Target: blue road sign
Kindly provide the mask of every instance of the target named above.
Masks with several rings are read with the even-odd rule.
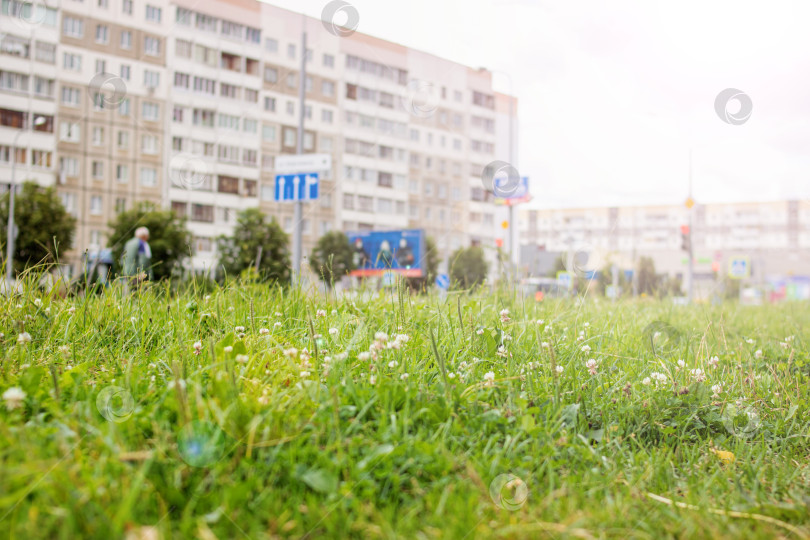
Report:
[[[303,173],[299,174],[280,174],[275,176],[275,183],[274,200],[278,202],[305,200],[313,200],[318,199],[319,189],[319,175],[316,173]]]
[[[528,177],[521,177],[517,186],[509,193],[500,193],[496,188],[496,192],[502,198],[511,200],[512,199],[523,199],[529,195],[529,186]],[[496,177],[494,180],[495,186],[501,190],[506,190],[509,179],[508,177]]]
[[[441,289],[445,289],[445,290],[449,288],[449,281],[450,283],[449,277],[446,273],[437,275],[435,283]]]

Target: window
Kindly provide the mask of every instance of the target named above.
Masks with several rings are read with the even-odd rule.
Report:
[[[116,166],[116,181],[119,183],[128,183],[129,179],[129,173],[127,165],[120,164]]]
[[[244,118],[242,124],[243,122],[243,131],[250,133],[257,133],[258,129],[258,121],[254,119],[250,119]]]
[[[122,99],[119,105],[119,115],[124,116],[129,116],[130,112],[130,99],[128,98],[124,98],[126,99]]]
[[[332,151],[333,145],[333,139],[330,137],[326,137],[320,136],[320,151],[328,153]]]
[[[217,191],[221,193],[238,194],[239,192],[239,179],[234,177],[219,175],[217,183]]]
[[[349,210],[353,210],[354,208],[354,195],[352,194],[344,194],[343,197],[343,209]]]
[[[78,177],[78,160],[74,158],[70,158],[62,157],[59,163],[59,169],[60,173],[68,177]]]
[[[223,20],[221,26],[221,33],[226,36],[238,40],[242,40],[244,32],[244,28],[242,25]]]
[[[240,120],[238,116],[231,115],[225,114],[219,114],[218,121],[218,126],[222,128],[234,130],[238,130],[239,128]]]
[[[105,25],[97,25],[96,28],[95,42],[103,44],[107,44],[109,40],[109,28]]]
[[[461,91],[456,90],[455,92],[454,90],[454,100],[457,102],[462,102],[463,98],[463,95]]]
[[[242,160],[243,164],[251,166],[255,166],[257,164],[257,160],[258,154],[256,150],[248,149],[243,149],[243,156]]]
[[[312,119],[312,106],[308,105],[305,105],[305,118],[308,119]]]
[[[194,125],[198,125],[208,127],[214,127],[214,118],[215,114],[213,110],[202,109],[198,109],[194,108],[193,111],[193,115],[192,120]]]
[[[155,103],[147,102],[142,102],[142,119],[152,121],[157,121],[159,117],[159,105]]]
[[[294,73],[288,73],[286,79],[286,86],[289,88],[293,88],[293,89],[297,87],[297,75]]]
[[[98,180],[103,179],[104,175],[103,167],[103,163],[99,161],[93,161],[91,166],[92,174],[93,179]]]
[[[334,96],[334,92],[335,88],[334,82],[323,80],[321,87],[321,91],[324,96],[330,97]]]
[[[246,27],[245,32],[245,41],[252,43],[257,43],[257,44],[261,42],[261,30],[254,28]]]
[[[37,41],[35,51],[35,57],[37,61],[52,64],[56,64],[56,45],[54,44]],[[3,45],[9,40],[9,36],[7,36]]]
[[[217,28],[217,19],[213,17],[201,14],[202,13],[195,13],[195,27],[199,29],[211,32],[216,32]]]
[[[258,103],[258,99],[259,95],[258,91],[252,89],[244,88],[244,100],[249,103]]]
[[[92,195],[90,203],[90,215],[101,215],[102,211],[102,197],[97,195]]]
[[[215,89],[216,83],[214,80],[195,76],[193,81],[194,83],[194,90],[198,92],[206,93],[211,95],[215,95]]]
[[[122,11],[123,13],[131,15],[133,11],[133,0],[123,0],[122,5]]]
[[[211,252],[213,248],[213,243],[211,237],[203,237],[197,236],[194,238],[195,242],[195,253],[207,252]]]
[[[102,59],[97,59],[95,65],[95,72],[98,73],[106,73],[106,61]]]
[[[239,98],[238,93],[239,88],[237,86],[229,84],[222,82],[224,83],[220,83],[220,96],[228,98],[235,99]]]
[[[291,101],[287,101],[286,106],[286,110],[287,114],[293,116],[295,113],[295,107],[293,102]]]
[[[52,164],[52,152],[48,151],[40,150],[32,150],[32,165],[36,167],[43,168],[50,168]]]
[[[23,58],[30,58],[30,40],[9,34],[5,34],[0,44],[0,53]],[[6,2],[3,2],[3,13],[6,13]]]
[[[159,86],[159,73],[154,71],[144,70],[144,85],[148,88],[155,88]]]
[[[358,210],[365,212],[373,212],[373,198],[369,196],[359,195],[358,198]]]
[[[333,111],[325,109],[323,109],[322,112],[322,121],[326,123],[333,123]]]
[[[63,121],[60,125],[60,141],[75,143],[80,142],[80,127],[78,123],[68,122]]]
[[[265,41],[265,48],[267,52],[276,53],[278,52],[278,41],[275,39],[270,38],[266,38]]]
[[[176,56],[183,58],[191,58],[192,46],[191,42],[185,40],[177,39],[175,45],[175,52]]]
[[[125,149],[129,147],[129,131],[118,131],[117,140],[117,146],[121,149]]]
[[[63,192],[61,195],[61,199],[63,206],[68,213],[75,216],[76,214],[76,196],[75,194]]]
[[[404,201],[396,201],[396,213],[399,215],[403,215],[405,214],[406,204]]]
[[[160,23],[161,21],[161,8],[155,7],[150,5],[146,5],[146,20],[148,21]]]
[[[152,168],[142,168],[140,176],[140,184],[145,187],[154,187],[157,183],[157,173],[156,169]]]
[[[104,143],[104,127],[93,127],[92,132],[92,144],[95,146],[102,146]]]
[[[287,54],[288,58],[293,59],[297,58],[296,57],[296,45],[294,44],[290,44],[288,45]]]
[[[278,70],[269,66],[265,66],[264,71],[264,81],[268,83],[275,84],[278,80]]]
[[[174,87],[182,89],[190,89],[190,76],[187,74],[179,72],[175,72],[174,77]]]
[[[115,212],[117,213],[121,213],[125,211],[126,209],[126,198],[116,198],[115,207]]]
[[[276,99],[272,97],[265,97],[264,104],[264,108],[266,111],[275,112],[276,108]]]
[[[244,195],[250,197],[258,197],[258,185],[256,180],[250,180],[246,179],[244,182]]]
[[[144,36],[144,54],[152,56],[160,56],[160,46],[161,44],[160,39],[154,37],[148,36]]]
[[[323,57],[323,63],[324,67],[334,68],[334,61],[335,59],[333,55],[328,54],[324,54]]]
[[[72,54],[68,53],[64,53],[63,60],[63,67],[66,69],[76,71],[81,71],[81,55]]]
[[[121,31],[120,40],[120,47],[123,49],[130,50],[132,47],[132,32],[127,30]]]
[[[131,69],[130,65],[122,64],[120,70],[120,75],[123,80],[128,81],[130,80],[131,76]]]
[[[357,89],[358,89],[357,85],[347,83],[346,88],[346,98],[349,99],[356,100],[357,98]]]
[[[391,199],[379,198],[377,201],[378,212],[386,214],[392,213],[393,208],[393,204]]]
[[[144,134],[146,135],[142,135],[141,142],[141,153],[149,155],[154,155],[158,153],[158,140],[156,136],[148,134]],[[143,178],[143,171],[142,176]]]
[[[184,8],[178,7],[176,11],[176,22],[181,25],[186,26],[190,26],[193,14],[193,12],[189,10]]]
[[[63,34],[70,37],[79,38],[83,38],[83,22],[82,20],[67,16],[63,17]]]
[[[28,92],[29,76],[24,74],[5,71],[0,71],[0,90],[16,92]]]

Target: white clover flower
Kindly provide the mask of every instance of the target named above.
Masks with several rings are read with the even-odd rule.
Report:
[[[597,361],[594,359],[590,359],[585,362],[586,367],[591,375],[596,375],[597,371]]]
[[[662,335],[661,332],[656,331],[653,335],[653,340],[655,340],[659,338]]]
[[[330,328],[328,332],[329,332],[329,334],[333,336],[338,334],[338,332],[339,332],[337,328]]]
[[[311,357],[311,356],[307,348],[305,348],[300,351],[300,355],[299,356],[304,362],[308,362],[308,361]]]
[[[461,361],[458,366],[460,370],[464,370],[467,369],[468,365],[466,361]]]
[[[448,371],[447,376],[450,379],[454,379],[456,376],[457,375],[453,372],[449,372]]]
[[[372,373],[372,374],[369,375],[369,382],[371,385],[375,385],[377,380],[376,375]]]
[[[2,397],[5,402],[6,406],[8,410],[12,410],[20,407],[27,395],[21,388],[17,387],[11,387],[3,393]]]
[[[285,349],[283,352],[284,355],[289,358],[293,358],[298,356],[298,351],[296,348],[292,347],[292,348]]]
[[[67,310],[69,314],[74,314],[76,310],[76,308],[75,307],[71,307]]]
[[[410,341],[410,336],[407,334],[397,334],[394,340],[404,344]]]
[[[710,367],[715,368],[719,363],[719,357],[717,356],[713,356],[709,359],[708,363]]]
[[[326,364],[328,364],[332,362],[332,357],[330,356],[325,356],[323,359],[323,363]]]
[[[211,299],[211,295],[205,295],[204,299],[205,301],[209,301]]]
[[[590,326],[590,323],[588,322],[584,322],[583,325],[586,329],[587,328]]]
[[[44,309],[44,313],[47,315],[49,315],[51,311],[51,307],[49,306]]]
[[[236,309],[232,306],[228,307],[228,312],[232,312]]]
[[[343,352],[336,354],[335,358],[340,361],[345,360],[348,358],[348,353],[344,352]]]
[[[318,309],[316,312],[316,318],[326,317],[326,311],[323,309]]]
[[[245,332],[245,327],[243,326],[236,326],[233,330],[237,333],[241,333]]]
[[[555,371],[559,374],[563,373],[564,369],[565,368],[561,365],[557,365],[555,368]]]
[[[748,345],[753,345],[755,342],[755,340],[751,338],[747,339],[746,338],[746,343],[750,344]]]
[[[544,341],[544,342],[541,343],[541,347],[545,348],[549,348],[549,342]]]
[[[383,343],[387,342],[389,338],[388,334],[384,333],[386,332],[375,332],[374,338],[375,340]]]
[[[403,381],[408,379],[409,378],[409,374],[407,373],[403,373],[402,375],[401,373],[400,379],[403,380]]]
[[[763,353],[761,349],[759,349],[755,351],[754,355],[756,359],[760,359],[763,357]]]
[[[31,335],[27,332],[23,332],[19,334],[17,339],[17,343],[23,345],[31,342],[33,340],[32,339]]]
[[[591,347],[587,345],[583,345],[581,349],[582,352],[587,353],[591,351]]]
[[[369,352],[362,352],[358,354],[358,359],[362,361],[366,361],[370,359],[371,357],[371,353]]]
[[[542,319],[537,319],[536,322],[536,324],[540,325],[544,324],[545,321]]]
[[[133,316],[130,319],[133,324],[137,322],[137,318]]]
[[[42,300],[39,298],[35,298],[33,301],[34,305],[38,307],[40,307],[42,304]]]
[[[494,372],[490,371],[485,373],[483,378],[486,386],[493,386],[494,384],[495,376]]]
[[[301,378],[307,378],[311,375],[310,371],[304,370],[299,372],[299,374]]]
[[[690,371],[691,375],[697,382],[701,382],[706,380],[706,378],[705,374],[701,368],[695,368]]]
[[[506,357],[510,356],[505,346],[502,345],[498,347],[496,354],[501,357]]]
[[[69,346],[65,345],[63,345],[58,348],[58,349],[60,353],[64,354],[68,354],[70,351],[70,350]]]
[[[275,312],[274,315],[276,317],[281,317],[284,315],[280,312]]]
[[[385,348],[399,350],[401,347],[401,343],[400,341],[395,339],[387,344]]]
[[[504,309],[500,311],[500,320],[505,323],[510,322],[510,312],[508,309]]]
[[[645,385],[649,385],[651,384],[651,380],[649,377],[645,377],[642,381],[642,384]]]
[[[650,376],[652,379],[656,381],[656,383],[666,382],[668,377],[664,374],[656,372],[652,372]]]
[[[233,351],[233,347],[231,346],[225,346],[223,350],[227,353],[231,353]]]
[[[277,322],[274,323],[274,328],[280,328],[282,325],[282,323],[277,321]]]
[[[677,362],[678,369],[684,368],[685,367],[685,363],[683,359],[679,359]]]
[[[780,342],[780,345],[783,349],[787,349],[789,346],[790,345],[786,342]]]
[[[392,360],[388,363],[388,367],[391,368],[395,368],[398,366],[398,362],[396,360]]]
[[[484,329],[480,328],[482,329],[478,329],[476,332],[477,335],[483,335],[484,333]]]
[[[716,384],[711,387],[712,393],[713,391],[713,396],[711,397],[719,397],[723,390],[723,388],[721,384]]]
[[[268,335],[270,332],[270,330],[266,328],[262,328],[259,330],[259,334],[262,335]]]
[[[240,354],[235,357],[236,362],[241,363],[246,363],[249,359],[248,355]]]
[[[786,343],[787,342],[792,342],[795,338],[796,337],[792,335],[785,338]]]
[[[200,351],[202,348],[202,343],[199,341],[198,341],[193,344],[194,351]]]

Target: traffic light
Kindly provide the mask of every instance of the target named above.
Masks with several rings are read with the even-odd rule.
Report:
[[[689,225],[681,225],[681,241],[682,239],[681,247],[682,251],[691,252],[691,233]]]

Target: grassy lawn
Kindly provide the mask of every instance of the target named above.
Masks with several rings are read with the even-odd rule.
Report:
[[[363,299],[344,300],[252,285],[235,285],[209,293],[169,294],[157,288],[127,298],[114,290],[101,296],[69,300],[32,294],[0,302],[0,535],[5,538],[425,538],[806,538],[810,529],[810,502],[808,349],[802,330],[810,327],[810,307],[802,302],[750,308],[736,305],[679,307],[653,300],[618,303],[589,299],[536,303],[501,292],[420,297],[389,291]]]

